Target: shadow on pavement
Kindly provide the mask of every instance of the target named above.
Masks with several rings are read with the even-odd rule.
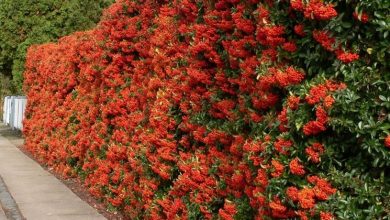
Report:
[[[13,144],[19,147],[19,146],[23,145],[24,141],[23,137],[22,132],[18,130],[14,130],[7,126],[1,122],[0,123],[0,135],[4,137],[10,141]]]

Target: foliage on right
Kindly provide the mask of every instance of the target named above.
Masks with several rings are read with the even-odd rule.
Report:
[[[35,46],[29,49],[26,67],[24,88],[29,100],[24,128],[27,148],[38,158],[65,176],[76,176],[82,179],[93,195],[105,201],[110,209],[123,211],[130,219],[323,219],[386,219],[390,214],[390,100],[389,47],[390,3],[378,0],[349,1],[293,0],[289,1],[253,0],[175,0],[170,1],[138,0],[119,0],[105,12],[104,17],[96,29],[62,38],[58,43]]]
[[[389,38],[390,30],[390,2],[378,0],[365,0],[355,1],[347,0],[326,2],[313,0],[307,1],[291,0],[289,9],[280,0],[273,8],[272,13],[275,23],[285,26],[291,41],[295,42],[297,48],[295,52],[286,56],[289,61],[305,70],[310,81],[304,86],[297,89],[295,95],[306,99],[313,108],[316,104],[310,103],[309,97],[314,96],[321,97],[324,103],[328,101],[333,104],[328,110],[328,129],[324,132],[305,140],[314,141],[319,141],[326,146],[326,150],[317,166],[338,190],[327,207],[335,213],[336,219],[386,219],[390,212],[389,172],[390,158],[390,73],[389,66],[390,42]],[[309,86],[325,79],[331,79],[345,83],[346,87],[333,95],[334,100],[325,97],[325,88],[309,89]],[[295,130],[302,126],[309,112],[305,110],[288,110],[289,127]]]

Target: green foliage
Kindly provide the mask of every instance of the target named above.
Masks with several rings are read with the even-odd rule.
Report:
[[[328,203],[328,209],[334,210],[338,219],[387,219],[390,214],[390,190],[389,174],[390,158],[389,149],[384,146],[384,138],[390,134],[390,72],[389,68],[390,52],[390,17],[389,13],[390,1],[374,0],[362,0],[358,1],[348,0],[333,1],[338,12],[344,12],[328,22],[302,22],[306,30],[323,29],[328,30],[340,45],[344,48],[349,48],[360,55],[359,61],[348,64],[344,64],[312,40],[312,35],[308,34],[304,37],[296,40],[298,47],[297,53],[290,56],[290,61],[306,70],[308,75],[313,81],[317,78],[327,78],[344,82],[348,88],[335,94],[336,102],[330,112],[330,124],[332,129],[322,136],[327,147],[327,157],[322,158],[321,168],[339,191],[333,200]],[[274,14],[283,25],[293,27],[298,19],[288,19],[288,14],[279,14],[275,9]],[[302,109],[293,114],[289,114],[289,120],[294,121],[296,128],[300,127],[298,119],[307,115],[308,110]],[[353,13],[357,13],[359,18],[364,14],[368,15],[368,22],[361,22],[353,18]],[[306,91],[301,90],[297,94],[305,98]]]
[[[0,74],[1,74],[13,79],[17,90],[20,91],[23,79],[22,72],[23,74],[26,53],[27,49],[30,45],[54,41],[60,37],[67,35],[75,31],[90,29],[98,22],[101,15],[102,9],[106,7],[114,1],[112,0],[69,0],[65,1],[59,0],[33,0],[29,1],[21,0],[4,0],[0,2]]]

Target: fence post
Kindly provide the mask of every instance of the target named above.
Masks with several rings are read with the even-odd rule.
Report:
[[[3,123],[5,123],[6,125],[7,115],[7,106],[8,96],[5,96],[3,102],[4,100],[3,107]]]

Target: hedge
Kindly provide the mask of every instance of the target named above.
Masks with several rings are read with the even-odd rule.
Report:
[[[119,0],[106,10],[97,28],[86,32],[79,32],[63,38],[59,42],[29,47],[26,65],[24,88],[29,100],[24,125],[27,149],[38,159],[65,176],[81,178],[92,194],[106,202],[110,210],[119,210],[132,219],[386,219],[390,214],[390,123],[389,24],[389,3],[380,0],[336,1],[204,0]]]

